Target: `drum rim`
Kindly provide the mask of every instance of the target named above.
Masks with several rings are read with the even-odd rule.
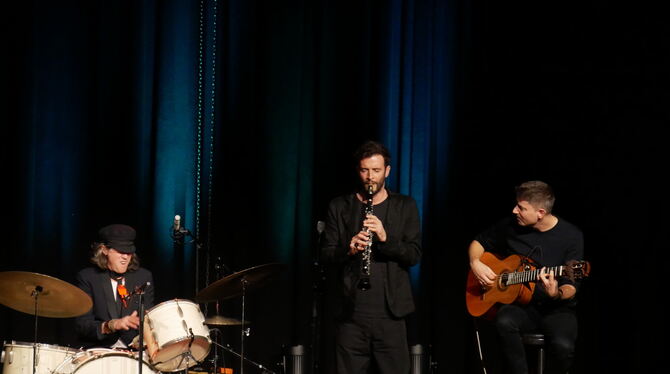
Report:
[[[106,352],[102,354],[96,355],[92,355],[93,359],[96,359],[101,358],[107,356],[124,356],[132,359],[136,361],[137,361],[138,357],[131,351],[116,351],[116,350],[112,352]],[[143,362],[147,364],[151,364],[143,357]]]
[[[165,304],[169,304],[174,303],[178,304],[179,303],[192,304],[196,306],[200,309],[198,304],[188,299],[181,299],[177,298],[175,299],[167,300],[158,304],[155,305],[146,311],[147,314],[154,310],[155,309],[157,309]]]
[[[207,341],[207,347],[205,355],[200,359],[196,359],[194,356],[194,361],[198,364],[203,362],[207,357],[211,351],[211,338],[198,335],[194,335],[194,342],[198,337]],[[159,347],[159,351],[164,347],[187,340],[191,340],[191,337],[187,337],[183,338],[177,338],[165,343],[163,346]],[[161,369],[159,366],[164,363],[168,362],[184,354],[187,351],[184,351],[175,356],[169,358],[165,361],[160,361],[156,363],[152,363],[156,368]],[[177,370],[184,370],[183,368]],[[192,364],[189,368],[193,366]]]
[[[87,349],[83,349],[70,356],[66,357],[54,370],[54,373],[59,373],[57,370],[61,368],[67,364],[74,363],[76,360],[81,359],[82,356],[86,358],[82,363],[86,362],[92,359],[94,359],[107,353],[118,353],[115,349],[103,347],[92,347]],[[90,352],[98,350],[104,352],[103,354],[91,354]],[[81,366],[81,364],[75,366]]]
[[[129,351],[122,350],[114,348],[104,347],[90,347],[81,351],[84,353],[99,351],[105,353],[128,353]]]
[[[46,348],[53,349],[61,351],[69,351],[78,352],[82,351],[81,349],[64,346],[52,344],[40,343],[36,343],[20,341],[16,341],[12,340],[10,343],[4,342],[4,346],[22,346],[33,347],[33,345],[37,345],[38,349],[42,348]]]
[[[73,369],[71,374],[76,374],[78,370],[85,366],[85,365],[89,363],[97,360],[101,358],[113,356],[122,356],[130,359],[136,362],[138,361],[138,357],[137,357],[131,352],[118,351],[114,350],[113,352],[108,352],[98,355],[92,355],[91,358],[84,361],[79,364]],[[155,368],[151,363],[147,361],[143,358],[142,362],[144,366],[150,369],[150,373],[159,374],[160,371]],[[58,369],[66,362],[64,362],[59,365],[57,369]],[[83,353],[88,351],[82,351]],[[94,348],[90,349],[93,350]]]

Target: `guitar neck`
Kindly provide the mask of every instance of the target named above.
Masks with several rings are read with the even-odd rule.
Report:
[[[532,270],[522,271],[518,272],[506,273],[501,275],[503,284],[508,285],[512,285],[530,282],[537,281],[539,275],[542,269],[534,269]],[[553,271],[556,277],[562,276],[564,271],[565,266],[554,266],[552,267],[547,267],[546,270],[547,273]]]

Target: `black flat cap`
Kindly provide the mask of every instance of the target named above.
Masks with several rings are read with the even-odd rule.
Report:
[[[136,249],[134,242],[136,235],[135,229],[127,225],[119,224],[112,224],[102,228],[98,231],[99,241],[109,247],[115,249],[120,252],[129,253],[135,253]]]

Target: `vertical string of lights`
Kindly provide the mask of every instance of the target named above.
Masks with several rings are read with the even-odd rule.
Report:
[[[205,278],[205,286],[209,283],[210,256],[209,252],[211,241],[211,223],[214,157],[214,145],[216,82],[216,65],[217,23],[218,1],[212,0],[211,28],[208,30],[211,34],[211,43],[208,47],[206,39],[207,33],[206,25],[208,24],[205,0],[200,0],[199,25],[198,74],[197,113],[197,146],[196,169],[196,213],[195,236],[196,240],[195,289],[196,295],[199,290],[200,274],[199,270],[201,240],[202,226],[201,219],[203,211],[202,205],[202,193],[203,161],[207,153],[207,178],[206,241],[203,245],[206,249]],[[205,76],[208,61],[205,54],[208,49],[212,50],[209,58],[211,75],[208,80]],[[209,113],[206,113],[205,103],[207,94],[205,90],[209,79]],[[208,308],[205,304],[205,316]]]

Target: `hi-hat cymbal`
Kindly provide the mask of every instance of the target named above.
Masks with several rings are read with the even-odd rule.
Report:
[[[228,299],[242,294],[243,289],[248,290],[260,287],[283,269],[285,265],[278,263],[271,263],[250,268],[230,275],[216,281],[211,284],[197,294],[195,299],[199,302],[207,302]]]
[[[205,324],[209,325],[222,326],[233,326],[246,324],[244,325],[250,324],[249,320],[244,322],[244,323],[240,320],[219,315],[215,315],[205,319]]]
[[[35,295],[37,291],[37,315],[43,317],[64,318],[80,316],[89,311],[93,304],[89,295],[79,288],[69,283],[50,276],[35,273],[16,271],[0,272],[0,303],[18,311],[29,314],[35,315]]]

